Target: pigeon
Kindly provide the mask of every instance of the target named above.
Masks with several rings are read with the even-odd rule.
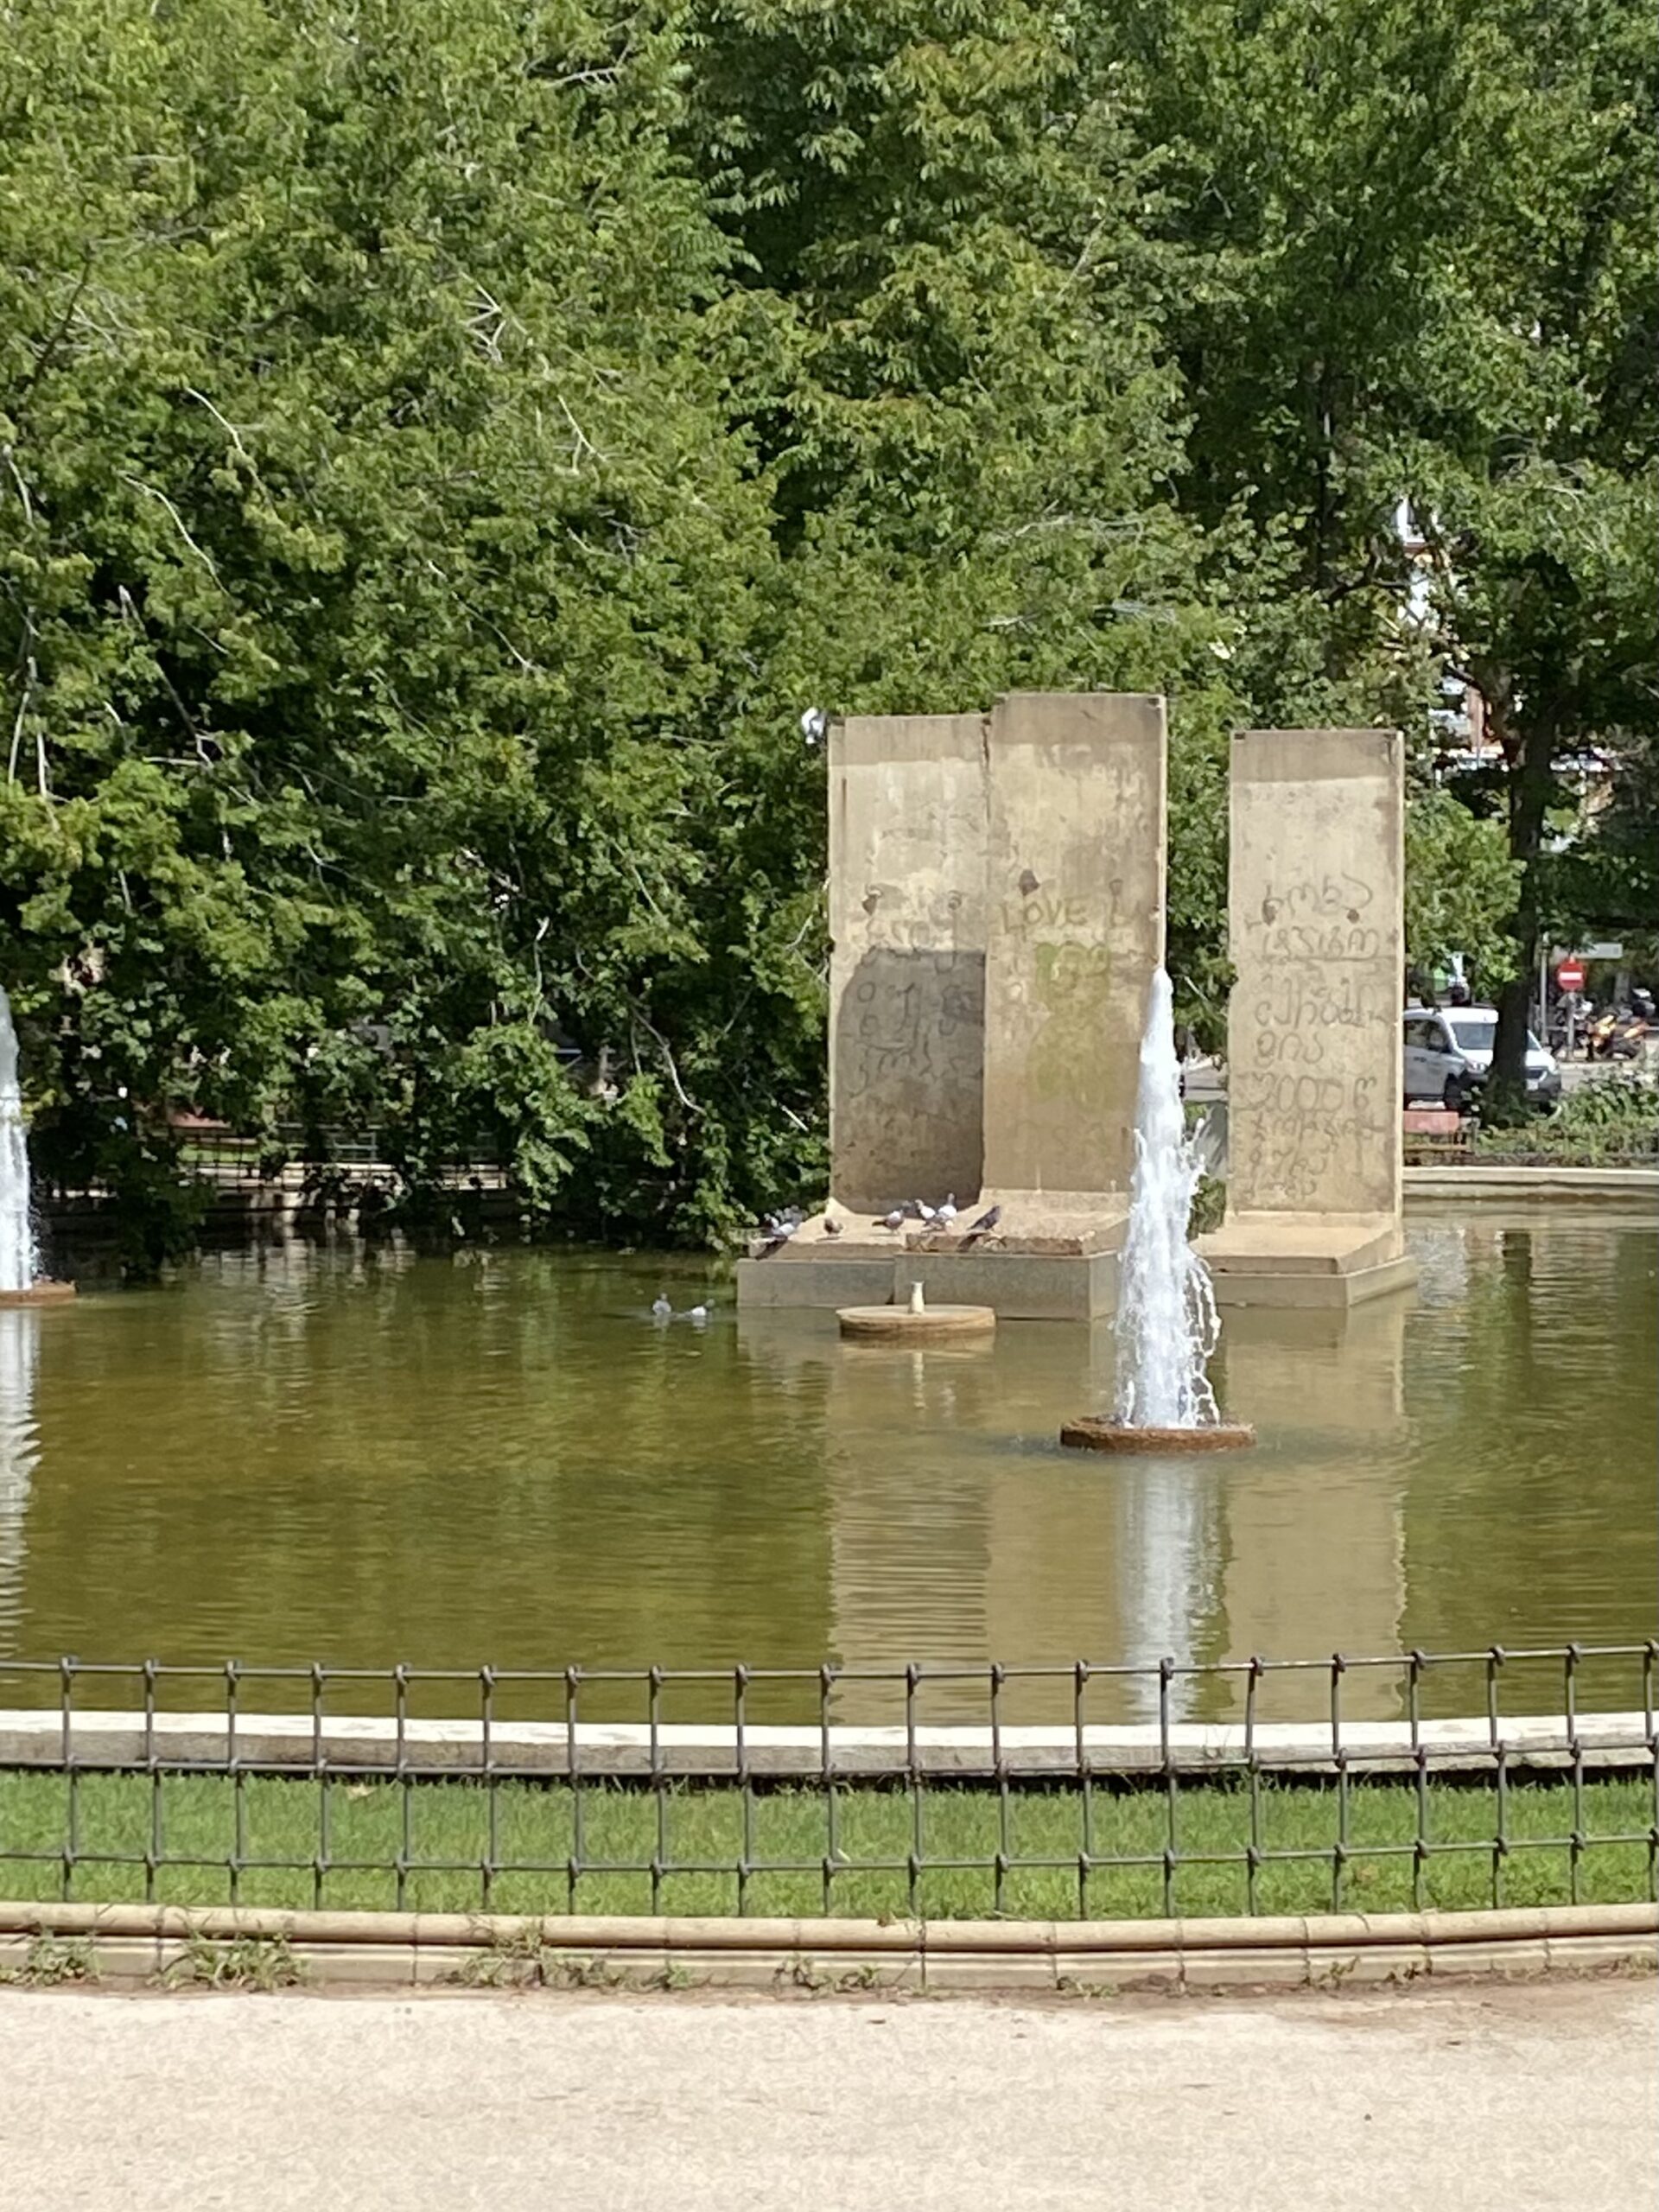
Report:
[[[652,1320],[659,1324],[665,1323],[672,1318],[672,1309],[671,1300],[660,1292],[652,1303],[651,1310]]]
[[[762,1224],[766,1241],[759,1257],[764,1257],[779,1249],[794,1236],[798,1223],[780,1216],[767,1216]]]
[[[958,1210],[954,1198],[954,1193],[950,1193],[936,1211],[935,1219],[941,1227],[948,1227],[957,1220]]]
[[[1001,1217],[1002,1208],[998,1203],[988,1208],[970,1224],[968,1233],[969,1238],[990,1233],[996,1228]]]
[[[706,1305],[699,1303],[688,1309],[684,1318],[698,1327],[707,1323],[709,1317],[709,1309]]]
[[[817,750],[821,745],[828,729],[828,716],[821,708],[810,707],[801,715],[799,725],[804,741],[808,750]]]
[[[902,1206],[893,1209],[875,1224],[895,1232],[902,1229],[906,1217],[906,1210]]]
[[[842,1232],[843,1224],[838,1220],[826,1217],[823,1226],[823,1233],[826,1237],[832,1238],[838,1237]]]
[[[804,1217],[803,1211],[798,1206],[791,1205],[785,1210],[779,1217],[780,1224],[786,1225],[791,1231],[804,1225]]]
[[[938,1222],[938,1210],[919,1200],[912,1201],[916,1217],[926,1226],[932,1226]]]

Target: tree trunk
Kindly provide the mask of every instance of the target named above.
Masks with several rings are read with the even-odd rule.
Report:
[[[1542,925],[1541,837],[1552,787],[1556,733],[1553,717],[1528,715],[1511,760],[1509,817],[1509,851],[1522,868],[1516,906],[1506,926],[1514,945],[1517,973],[1502,986],[1497,999],[1498,1015],[1492,1065],[1485,1087],[1483,1117],[1495,1125],[1513,1125],[1526,1114],[1525,1064],[1529,1009]]]

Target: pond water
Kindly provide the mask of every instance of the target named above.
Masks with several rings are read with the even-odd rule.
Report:
[[[1654,1631],[1659,1567],[1654,1495],[1659,1234],[1641,1217],[1543,1209],[1415,1220],[1418,1291],[1344,1317],[1230,1314],[1217,1373],[1223,1407],[1261,1433],[1252,1453],[1119,1461],[1062,1452],[1054,1439],[1064,1417],[1111,1403],[1110,1328],[1005,1322],[989,1346],[924,1351],[841,1345],[830,1316],[736,1313],[726,1284],[690,1263],[512,1248],[422,1257],[398,1245],[287,1241],[206,1255],[162,1287],[86,1293],[70,1310],[0,1313],[0,1685],[10,1699],[54,1694],[16,1661],[102,1660],[505,1669],[900,1667],[906,1662],[1178,1662],[1640,1641]],[[1344,1711],[1382,1716],[1402,1709],[1396,1668],[1347,1676]],[[1506,1710],[1559,1706],[1561,1665],[1508,1670]],[[1321,1711],[1330,1694],[1323,1674],[1277,1679],[1270,1718]],[[1590,1661],[1586,1703],[1640,1702],[1635,1666]],[[840,1717],[898,1719],[893,1688],[848,1682],[836,1693]],[[1425,1710],[1480,1707],[1478,1676],[1442,1669],[1426,1687]],[[931,1689],[925,1719],[983,1717],[982,1681]],[[1014,1684],[1007,1717],[1070,1713],[1069,1688]],[[1237,1681],[1177,1683],[1177,1710],[1235,1710]],[[1092,1691],[1091,1718],[1147,1710],[1143,1686],[1107,1682]],[[653,1325],[648,1308],[660,1288],[681,1308],[708,1297],[709,1321]],[[641,1712],[638,1689],[587,1692],[583,1712]],[[756,1692],[755,1717],[802,1709],[782,1688]],[[551,1714],[557,1699],[526,1685],[521,1698]]]

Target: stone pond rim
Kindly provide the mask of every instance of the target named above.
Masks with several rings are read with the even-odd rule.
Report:
[[[1249,1447],[1255,1444],[1255,1428],[1247,1424],[1214,1423],[1195,1427],[1140,1427],[1097,1417],[1084,1416],[1063,1425],[1058,1438],[1063,1446],[1103,1452],[1178,1454]]]
[[[41,1280],[22,1290],[0,1291],[0,1311],[65,1304],[76,1297],[76,1287],[73,1282]]]

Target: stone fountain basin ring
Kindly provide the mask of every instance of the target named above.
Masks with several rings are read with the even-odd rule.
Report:
[[[1058,1433],[1062,1446],[1108,1452],[1177,1454],[1243,1448],[1255,1444],[1255,1430],[1251,1425],[1220,1422],[1190,1427],[1139,1426],[1087,1415],[1065,1424]]]
[[[997,1324],[995,1307],[967,1305],[928,1306],[918,1311],[899,1306],[846,1307],[836,1310],[841,1337],[850,1342],[890,1344],[950,1343],[993,1335]]]
[[[0,1291],[0,1310],[29,1308],[67,1303],[76,1297],[76,1286],[71,1282],[41,1278],[27,1288]]]

